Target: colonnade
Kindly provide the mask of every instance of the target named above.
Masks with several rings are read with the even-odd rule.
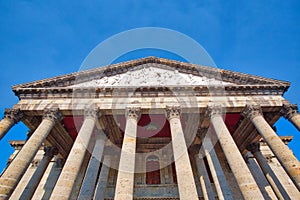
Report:
[[[104,199],[104,191],[108,179],[109,165],[102,165],[100,173],[98,173],[101,160],[106,164],[111,162],[110,155],[103,155],[106,142],[106,138],[101,127],[96,125],[99,121],[100,112],[97,106],[85,109],[83,123],[51,195],[50,199],[69,199],[86,153],[86,147],[90,145],[92,136],[95,130],[97,134],[92,153],[79,194],[78,199]],[[245,199],[263,199],[262,194],[236,144],[226,126],[222,117],[222,109],[218,106],[209,106],[206,113],[210,118],[210,122],[216,134],[218,140],[242,194]],[[20,180],[39,149],[56,123],[60,123],[62,116],[58,109],[49,109],[44,112],[43,120],[4,172],[0,178],[0,199],[8,199]],[[180,106],[166,106],[165,114],[170,124],[172,146],[175,163],[179,195],[180,199],[198,199],[198,195],[191,164],[180,119],[181,110]],[[126,124],[121,153],[114,200],[133,199],[136,145],[137,139],[137,125],[142,112],[139,107],[128,107],[125,112]],[[300,188],[300,165],[297,159],[270,126],[264,118],[260,107],[255,105],[247,105],[242,113],[244,117],[249,119],[274,153],[298,189]],[[215,184],[218,199],[233,199],[233,198],[218,159],[212,147],[212,143],[209,138],[202,141],[203,148],[206,152],[208,164]],[[30,180],[32,187],[27,187],[22,194],[25,200],[31,198],[51,158],[58,153],[52,148],[52,153],[45,155],[45,159],[39,164],[38,169]],[[276,182],[275,174],[270,174],[268,167],[259,151],[249,147],[261,167],[274,191],[279,199],[285,198],[287,194],[283,190]],[[20,110],[6,110],[4,118],[0,122],[0,139],[19,120],[24,116]],[[195,155],[196,164],[200,178],[200,183],[205,199],[214,199],[212,190],[209,186],[207,172],[199,155]],[[295,106],[284,105],[281,113],[299,129],[300,125],[300,116]],[[95,174],[99,174],[98,179]]]

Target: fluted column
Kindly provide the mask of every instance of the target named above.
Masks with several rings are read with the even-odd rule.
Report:
[[[209,136],[204,138],[202,143],[205,153],[208,163],[215,185],[218,196],[219,200],[225,199],[223,200],[229,200],[233,199],[232,195],[226,180],[224,173],[217,156],[210,138]]]
[[[208,111],[207,113],[210,117],[211,123],[216,133],[217,137],[229,164],[244,198],[247,200],[250,199],[263,199],[263,196],[259,189],[258,185],[256,183],[241,154],[225,124],[223,119],[221,115],[221,107],[215,106],[211,107],[208,107]]]
[[[256,105],[247,105],[243,112],[243,115],[251,120],[257,130],[263,138],[284,168],[291,178],[295,184],[299,191],[300,189],[300,164],[299,162],[290,149],[284,144],[280,138],[274,131],[271,126],[267,123],[262,114],[262,112],[260,106]]]
[[[107,184],[109,172],[111,161],[111,156],[109,155],[105,155],[103,161],[101,169],[99,176],[97,185],[95,191],[94,198],[92,199],[99,200],[104,200],[105,194],[105,190],[107,186]]]
[[[1,140],[13,125],[17,123],[22,119],[23,115],[22,111],[19,109],[12,109],[6,108],[4,112],[4,116],[2,120],[0,122],[0,140]]]
[[[296,104],[284,104],[280,112],[281,112],[281,113],[284,117],[285,118],[291,122],[298,130],[299,132],[300,130],[300,115],[298,111],[298,108]]]
[[[96,183],[97,176],[102,158],[104,146],[105,141],[106,137],[102,130],[99,130],[93,150],[87,169],[85,175],[81,188],[78,198],[78,200],[82,200],[91,199],[93,196]]]
[[[45,147],[44,149],[45,153],[37,168],[31,178],[23,192],[20,198],[20,199],[25,200],[30,200],[34,194],[34,193],[48,166],[54,155],[56,155],[58,152],[57,148],[53,147]]]
[[[266,160],[262,154],[260,150],[260,144],[258,143],[253,143],[249,145],[248,145],[247,149],[252,153],[258,163],[264,174],[266,178],[273,190],[279,200],[286,200],[290,199],[288,195],[284,189],[282,185],[279,181],[271,168],[268,164]]]
[[[5,170],[0,179],[0,199],[7,199],[11,194],[33,159],[37,152],[48,135],[55,124],[56,121],[61,119],[60,113],[58,109],[46,109],[42,121],[38,127],[27,141],[23,147],[10,164],[6,170]]]
[[[125,117],[126,115],[126,124],[123,142],[122,147],[118,173],[114,200],[128,200],[133,199],[134,182],[135,162],[136,145],[137,129],[137,124],[139,120],[140,116],[140,108],[133,107],[128,109],[127,107]]]
[[[169,121],[170,125],[171,134],[173,151],[175,163],[176,173],[180,199],[186,199],[193,200],[198,199],[198,196],[195,183],[194,178],[188,153],[185,139],[181,124],[180,117],[181,110],[179,106],[166,107],[166,116]]]
[[[91,138],[95,125],[98,120],[99,116],[99,109],[92,107],[88,108],[84,111],[85,118],[76,139],[74,143],[60,175],[50,198],[52,200],[66,200],[70,198],[73,187],[77,176],[80,171],[82,163],[83,163],[85,154]]]
[[[203,158],[198,157],[200,156],[199,154],[195,154],[194,157],[196,165],[198,171],[200,184],[204,199],[205,200],[213,200],[215,199],[213,190],[212,189],[210,181],[208,175]]]

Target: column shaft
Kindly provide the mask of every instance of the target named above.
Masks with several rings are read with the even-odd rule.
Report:
[[[54,155],[55,155],[58,153],[56,148],[52,147],[45,147],[45,153],[37,168],[31,178],[23,192],[20,198],[20,199],[25,200],[30,200],[34,194],[34,193],[48,166]]]
[[[254,117],[250,118],[257,130],[264,139],[267,144],[283,166],[295,184],[298,189],[299,191],[300,189],[300,164],[299,162],[290,149],[284,144],[280,138],[265,120],[262,115],[257,115]]]
[[[168,159],[166,154],[164,152],[163,157],[163,163],[164,169],[163,167],[164,175],[165,182],[163,183],[167,184],[170,184],[171,183],[170,179],[170,175],[171,173],[169,172],[168,163]]]
[[[98,118],[98,110],[87,110],[85,114],[85,119],[83,123],[75,141],[67,159],[60,175],[50,198],[52,200],[68,200],[71,196],[72,190],[76,180],[77,176],[80,171],[82,163],[83,163],[85,154],[96,123],[96,121]]]
[[[170,124],[171,135],[172,139],[172,144],[175,163],[176,172],[179,192],[180,199],[186,199],[193,200],[198,199],[198,196],[196,187],[193,174],[191,165],[187,149],[184,135],[181,124],[180,117],[180,107],[167,107],[166,113]]]
[[[137,128],[137,124],[140,114],[140,110],[137,108],[130,108],[126,110],[126,125],[123,142],[120,160],[118,173],[114,200],[128,200],[133,199],[134,183],[135,162],[136,144]]]
[[[3,118],[0,122],[0,140],[2,139],[9,130],[15,123],[12,119],[7,118]]]
[[[300,114],[297,114],[295,115],[288,120],[298,129],[299,132],[300,130]]]
[[[284,189],[282,185],[279,181],[271,168],[268,164],[266,160],[262,154],[259,149],[259,144],[250,144],[248,148],[252,153],[263,172],[266,178],[273,190],[275,194],[279,200],[288,200],[290,199],[288,195]]]
[[[20,151],[16,156],[2,175],[0,179],[0,199],[7,199],[11,194],[14,189],[30,164],[35,155],[46,138],[55,124],[57,117],[58,110],[56,110],[56,116],[53,116],[53,113],[45,113],[52,116],[47,116],[43,119],[41,123],[28,140]],[[50,112],[47,109],[46,112]]]
[[[203,159],[199,157],[199,154],[196,154],[194,158],[195,158],[195,160],[199,176],[200,180],[200,183],[204,199],[205,200],[213,200],[215,199],[213,190],[212,189],[211,185]]]
[[[101,129],[101,136],[97,140],[94,146],[94,148],[88,165],[83,182],[81,188],[78,198],[78,200],[82,200],[91,199],[93,196],[96,183],[97,176],[95,175],[98,173],[103,152],[104,146],[105,140],[104,142],[105,137]]]
[[[233,198],[230,190],[228,185],[222,168],[219,162],[218,158],[216,154],[213,146],[209,137],[205,137],[205,139],[203,141],[203,145],[210,170],[211,170],[212,177],[214,181],[219,200],[225,199],[226,200],[232,200]]]
[[[98,200],[104,200],[106,187],[107,187],[107,184],[109,172],[111,160],[111,157],[109,155],[105,155],[104,158],[101,169],[99,176],[98,181],[95,192],[94,197],[93,199]]]
[[[220,114],[214,114],[211,118],[211,122],[218,138],[221,146],[229,164],[234,175],[237,181],[239,187],[245,199],[263,199],[262,195],[257,184],[256,183],[241,154],[226,126]]]
[[[21,113],[20,109],[5,109],[4,116],[2,120],[0,122],[0,140],[1,140],[14,124],[18,122],[23,116],[22,111]]]

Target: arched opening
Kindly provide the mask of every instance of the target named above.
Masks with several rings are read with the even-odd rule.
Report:
[[[147,158],[146,165],[146,184],[159,184],[161,183],[160,174],[160,169],[159,160],[157,156],[150,156]]]

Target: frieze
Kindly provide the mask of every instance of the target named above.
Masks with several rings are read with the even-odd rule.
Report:
[[[142,95],[146,97],[151,96],[162,96],[166,97],[173,96],[175,95],[169,91],[176,91],[176,96],[186,96],[186,93],[191,93],[195,96],[242,96],[265,95],[274,96],[278,95],[282,96],[284,92],[284,87],[280,86],[257,86],[255,87],[250,85],[246,86],[218,86],[212,87],[202,86],[196,85],[198,86],[167,86],[169,87],[161,86],[152,87],[146,86],[135,86],[131,88],[127,87],[100,87],[64,88],[21,88],[14,91],[17,96],[21,99],[36,99],[59,98],[89,98],[110,97],[127,97],[130,91],[134,95]]]

